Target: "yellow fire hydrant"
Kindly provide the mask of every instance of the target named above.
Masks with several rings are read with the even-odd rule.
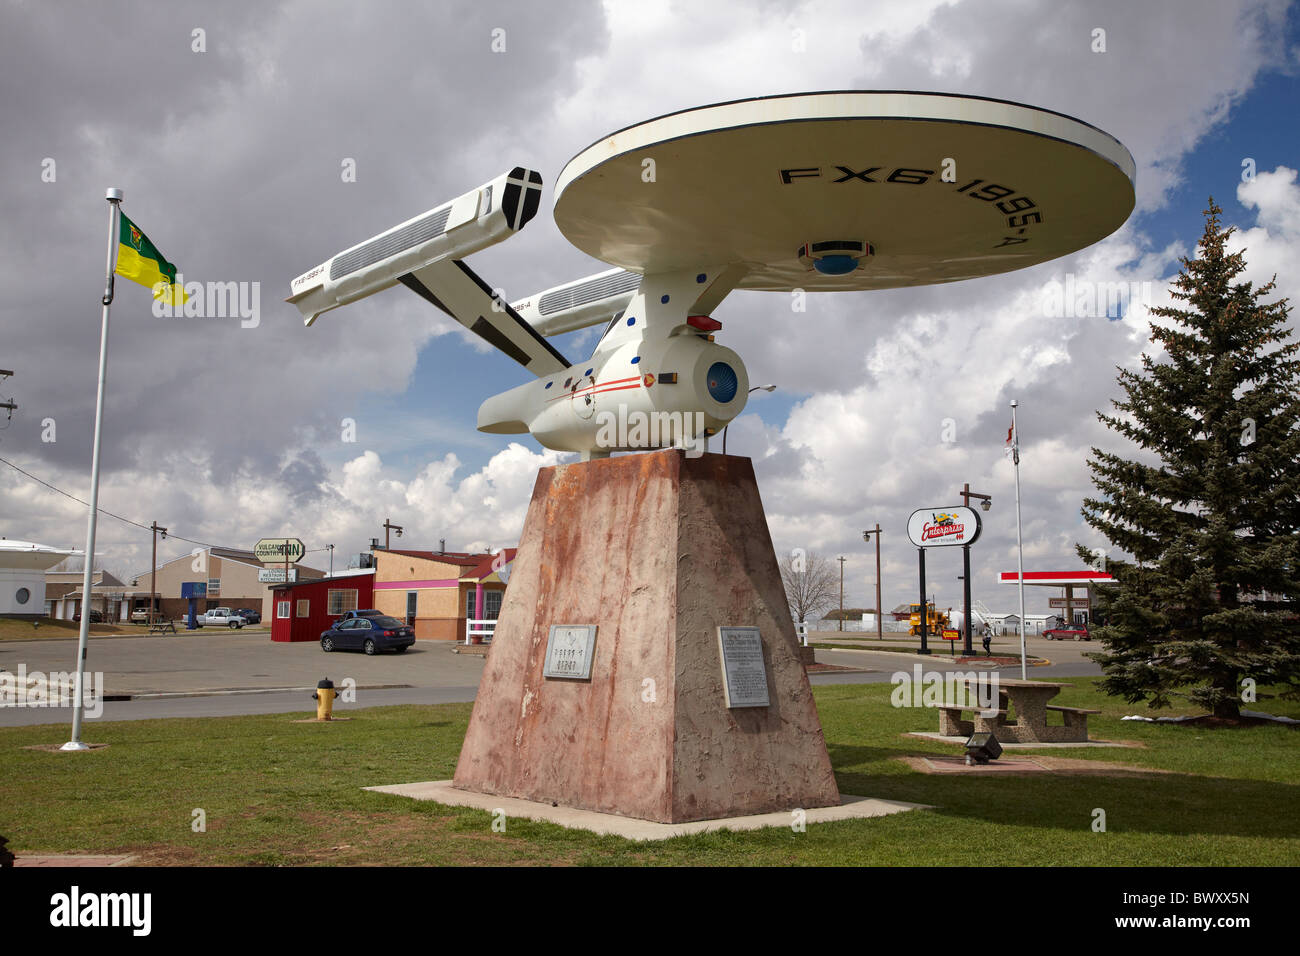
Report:
[[[318,682],[317,689],[312,695],[317,701],[317,720],[332,720],[332,711],[335,692],[334,684],[327,677]]]

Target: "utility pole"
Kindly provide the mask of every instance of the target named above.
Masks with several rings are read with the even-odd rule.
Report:
[[[11,399],[7,401],[0,401],[0,409],[6,409],[9,413],[8,418],[12,420],[12,414],[18,407]],[[0,369],[0,379],[12,377],[14,373],[10,370]]]
[[[1020,613],[1020,627],[1021,669],[1022,681],[1027,679],[1025,624],[1023,545],[1021,522],[1019,466],[1020,461],[1019,450],[1019,438],[1016,418],[1017,400],[1012,400],[1010,404],[1012,411],[1011,439],[1012,443],[1012,458],[1015,474],[1018,559],[1017,569]]]
[[[402,527],[391,523],[390,519],[386,518],[382,526],[385,530],[385,550],[389,550],[390,536],[389,538],[390,531],[396,531],[398,538],[402,536],[403,531]]]
[[[151,625],[155,623],[158,610],[157,605],[156,578],[157,556],[157,546],[158,534],[161,533],[164,539],[166,538],[167,528],[159,526],[156,521],[151,522],[152,542],[151,583],[151,601],[149,619]]]
[[[845,557],[841,556],[838,559],[841,566],[840,571],[840,593],[839,608],[840,612],[839,617],[839,631],[843,633],[843,625],[844,621],[843,614],[844,610],[843,599],[843,581]]]
[[[873,534],[875,535],[876,553],[876,619],[878,640],[883,640],[883,627],[881,589],[880,526],[877,522],[874,528],[863,532],[864,541],[870,541]]]
[[[971,598],[970,569],[970,544],[963,544],[963,551],[964,637],[964,654],[969,657],[974,653],[972,643]],[[991,496],[970,491],[968,483],[964,483],[961,494],[965,508],[969,508],[971,498],[980,500],[980,508],[986,512],[991,508]]]
[[[329,574],[331,578],[333,575],[332,568],[334,544],[328,544],[329,556]]]

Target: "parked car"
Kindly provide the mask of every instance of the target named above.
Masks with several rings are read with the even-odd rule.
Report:
[[[103,612],[93,609],[89,612],[90,616],[90,623],[103,623]],[[79,609],[73,616],[74,622],[81,622],[81,612]]]
[[[249,625],[260,624],[261,620],[260,612],[247,608],[241,608],[236,610],[237,614],[244,619],[245,623]]]
[[[245,623],[244,618],[237,614],[229,607],[220,607],[209,610],[203,615],[196,616],[197,622],[205,626],[226,626],[232,629],[242,628]]]
[[[339,619],[341,621],[356,618],[376,618],[389,616],[384,612],[374,609],[356,609],[345,612]]]
[[[1078,641],[1083,640],[1090,641],[1091,637],[1088,625],[1069,625],[1051,628],[1043,631],[1043,636],[1049,640],[1073,640]]]
[[[335,626],[321,634],[320,642],[323,652],[346,649],[362,649],[368,656],[389,648],[399,653],[404,652],[415,640],[414,629],[395,618],[381,614],[376,617],[352,617],[341,620]]]
[[[146,623],[149,621],[150,611],[148,607],[139,607],[132,611],[130,616],[130,620],[135,623]]]

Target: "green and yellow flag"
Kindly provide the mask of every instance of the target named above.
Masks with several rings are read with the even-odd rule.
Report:
[[[119,212],[120,223],[117,262],[114,272],[118,275],[150,288],[156,299],[163,299],[174,305],[182,304],[187,300],[182,286],[176,284],[177,267],[167,261],[143,232],[124,214]]]

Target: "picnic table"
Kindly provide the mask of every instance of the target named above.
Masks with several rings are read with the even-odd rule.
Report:
[[[149,633],[177,633],[174,622],[169,619],[165,620],[161,619],[156,619],[150,623]]]
[[[1087,716],[1101,711],[1052,705],[1048,703],[1065,685],[1061,683],[1007,679],[998,679],[999,706],[993,710],[945,705],[940,708],[940,731],[944,736],[968,736],[977,732],[991,732],[1001,742],[1021,743],[1084,742],[1088,741]],[[1064,721],[1063,725],[1048,725],[1047,718],[1048,711],[1061,712]],[[972,711],[973,720],[964,720],[961,715],[968,710]],[[1015,718],[1008,723],[1007,715],[1013,707]]]

